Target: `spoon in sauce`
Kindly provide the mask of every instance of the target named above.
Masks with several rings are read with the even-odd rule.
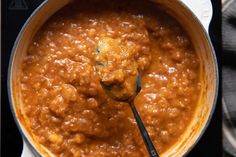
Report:
[[[96,51],[96,55],[95,59],[96,63],[96,71],[99,78],[101,84],[103,88],[110,97],[117,101],[129,103],[135,119],[148,152],[150,157],[159,157],[154,145],[138,113],[134,104],[134,99],[139,93],[141,89],[141,76],[138,70],[137,64],[133,56],[131,49],[120,46],[119,40],[105,37],[99,41]]]

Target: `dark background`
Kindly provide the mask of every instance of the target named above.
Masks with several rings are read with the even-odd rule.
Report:
[[[26,2],[21,4],[24,7],[17,8],[18,4],[13,2],[17,0],[14,0],[2,0],[2,41],[1,75],[1,83],[2,87],[1,98],[2,98],[1,103],[2,104],[1,109],[2,115],[1,119],[2,123],[1,129],[2,133],[2,147],[1,153],[2,157],[20,157],[22,149],[22,140],[17,128],[15,124],[10,110],[8,98],[7,93],[7,74],[9,59],[14,42],[22,26],[32,12],[43,0],[19,0],[17,1]],[[222,157],[222,142],[221,121],[222,123],[221,114],[222,116],[221,107],[221,86],[220,88],[218,100],[214,114],[210,123],[206,131],[198,143],[190,153],[189,153],[188,157]],[[218,60],[220,66],[221,64],[221,58],[220,54],[221,50],[221,0],[212,0],[214,13],[212,21],[210,27],[210,34],[216,53]],[[221,67],[220,69],[220,77],[221,75]]]

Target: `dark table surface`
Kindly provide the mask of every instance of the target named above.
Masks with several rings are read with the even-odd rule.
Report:
[[[10,54],[11,54],[11,50],[17,35],[20,29],[28,17],[32,12],[43,0],[3,0],[2,3],[2,42],[2,51],[1,82],[2,87],[1,98],[2,98],[1,103],[1,114],[2,127],[1,125],[2,137],[2,146],[1,155],[4,157],[20,157],[22,149],[22,140],[20,134],[17,129],[10,110],[8,98],[7,93],[7,72]],[[189,154],[189,157],[222,157],[222,147],[221,118],[221,105],[220,100],[221,96],[221,92],[219,92],[219,96],[215,111],[209,126],[204,134],[198,143],[194,148]],[[220,63],[221,41],[221,0],[212,0],[213,4],[214,14],[212,22],[210,28],[210,33],[213,44],[215,48],[219,63]],[[23,3],[18,7],[20,3],[16,3],[16,1]]]

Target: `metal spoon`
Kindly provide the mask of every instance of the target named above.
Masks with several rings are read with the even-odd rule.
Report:
[[[136,78],[135,93],[134,95],[128,98],[123,99],[115,96],[114,94],[115,94],[112,90],[114,87],[111,85],[109,86],[104,83],[101,80],[100,82],[103,88],[110,97],[117,101],[124,102],[125,102],[129,103],[129,107],[130,106],[136,121],[142,137],[145,144],[145,145],[150,157],[159,157],[159,156],[151,139],[138,113],[134,104],[134,100],[135,98],[139,93],[141,89],[141,77],[139,71],[138,74]],[[97,66],[103,66],[105,65],[101,63],[97,63]],[[103,53],[98,49],[97,49],[97,53]],[[108,46],[110,45],[105,45]]]
[[[131,98],[126,100],[122,100],[116,99],[116,101],[128,102],[131,109],[133,113],[134,117],[136,121],[142,137],[145,144],[145,145],[150,157],[159,157],[159,156],[151,139],[138,113],[134,104],[134,99],[136,95],[137,96],[141,89],[141,78],[139,74],[137,81],[136,88],[136,93],[134,97]],[[104,88],[106,92],[109,92],[109,89],[111,89],[111,87],[107,86],[103,83],[101,82],[102,87]],[[111,94],[110,92],[109,95]]]

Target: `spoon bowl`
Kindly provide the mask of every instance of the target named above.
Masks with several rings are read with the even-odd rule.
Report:
[[[122,102],[132,102],[137,95],[138,95],[141,90],[141,76],[139,72],[138,74],[135,86],[134,89],[135,87],[135,92],[133,96],[127,97],[118,97],[114,94],[116,94],[115,92],[111,92],[117,89],[117,86],[114,86],[110,85],[112,86],[107,85],[101,81],[100,82],[101,85],[108,95],[114,99],[114,100]]]

